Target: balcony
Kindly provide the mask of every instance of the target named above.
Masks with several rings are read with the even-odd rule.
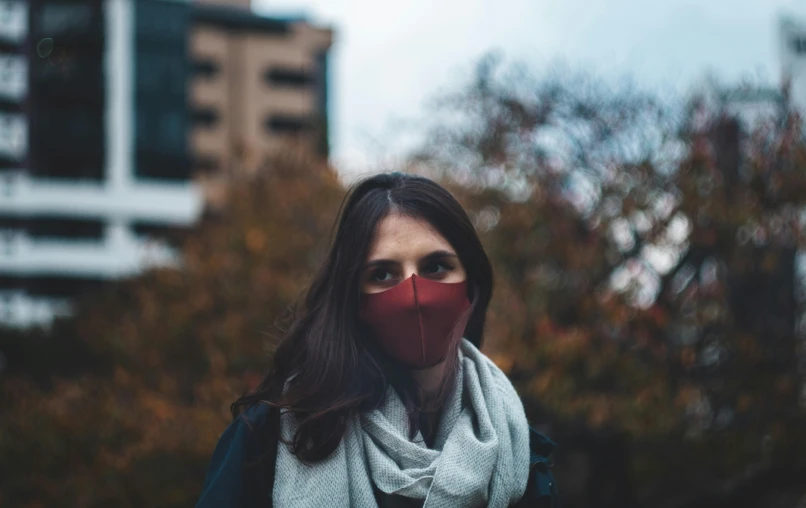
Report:
[[[164,243],[138,239],[130,229],[121,223],[108,225],[106,234],[102,242],[76,242],[56,240],[37,240],[23,234],[8,234],[0,235],[0,274],[12,274],[16,277],[46,277],[51,276],[98,279],[113,279],[133,275],[151,266],[168,266],[178,264],[178,254]]]
[[[137,180],[125,185],[114,185],[107,183],[58,181],[31,178],[23,173],[14,178],[0,180],[0,215],[24,216],[29,215],[53,215],[94,218],[106,217],[162,223],[180,226],[193,224],[200,217],[203,205],[201,192],[194,183],[186,182],[153,182]]]

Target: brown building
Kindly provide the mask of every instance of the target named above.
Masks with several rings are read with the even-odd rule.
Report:
[[[328,154],[327,71],[328,53],[332,40],[332,29],[315,26],[303,19],[267,18],[249,11],[249,0],[197,0],[192,11],[188,51],[193,69],[188,100],[193,121],[190,129],[189,148],[194,160],[194,175],[203,185],[207,203],[213,207],[221,201],[221,184],[231,173],[254,171],[266,156],[289,143],[301,145],[326,158]]]

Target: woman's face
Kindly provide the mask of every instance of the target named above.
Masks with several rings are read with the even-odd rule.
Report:
[[[363,269],[361,279],[361,288],[363,293],[377,293],[390,289],[413,274],[433,280],[448,283],[457,283],[466,280],[466,272],[450,243],[426,222],[393,212],[380,222]]]

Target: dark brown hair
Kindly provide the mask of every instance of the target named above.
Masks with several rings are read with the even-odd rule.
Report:
[[[486,313],[493,289],[493,277],[491,265],[469,217],[457,200],[443,187],[424,177],[396,172],[368,177],[352,187],[342,202],[328,255],[294,310],[291,322],[275,352],[271,371],[253,392],[236,400],[231,408],[234,419],[246,407],[262,402],[294,414],[299,426],[291,444],[293,451],[301,461],[314,462],[327,457],[335,450],[343,436],[350,416],[378,407],[391,385],[397,390],[409,410],[412,436],[416,433],[419,411],[417,394],[409,375],[382,355],[358,318],[361,272],[379,222],[390,213],[400,213],[428,223],[452,245],[466,270],[471,307],[454,334],[454,352],[462,335],[480,348]],[[457,368],[457,355],[449,355],[440,395],[443,399],[451,389]]]

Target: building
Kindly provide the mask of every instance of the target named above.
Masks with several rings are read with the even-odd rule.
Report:
[[[155,239],[155,232],[191,227],[207,206],[220,206],[220,183],[230,173],[256,167],[260,157],[289,137],[308,144],[326,157],[327,113],[326,70],[330,31],[313,27],[304,20],[272,19],[252,14],[244,0],[225,5],[168,0],[0,0],[0,322],[20,325],[48,322],[57,314],[68,312],[70,298],[110,280],[134,274],[151,264],[177,263],[178,259],[170,245]]]
[[[193,75],[190,98],[193,108],[193,125],[190,140],[192,153],[196,154],[195,173],[203,185],[207,202],[212,205],[221,203],[220,182],[233,171],[255,171],[265,155],[279,148],[289,141],[299,143],[324,157],[328,157],[328,100],[327,89],[328,53],[332,40],[332,30],[313,26],[303,19],[272,19],[255,16],[247,10],[198,3],[193,11],[193,25],[189,41]],[[233,0],[243,6],[247,1]]]
[[[802,110],[806,109],[806,24],[786,16],[781,18],[779,25],[779,48],[782,84],[789,89],[789,96],[792,106]]]
[[[745,135],[771,122],[780,122],[792,107],[803,109],[806,105],[806,26],[789,17],[780,18],[778,35],[781,81],[777,86],[761,86],[755,83],[718,89],[708,85],[704,99],[711,109],[720,112],[738,120],[738,124]],[[711,121],[712,118],[697,119],[699,123]]]

